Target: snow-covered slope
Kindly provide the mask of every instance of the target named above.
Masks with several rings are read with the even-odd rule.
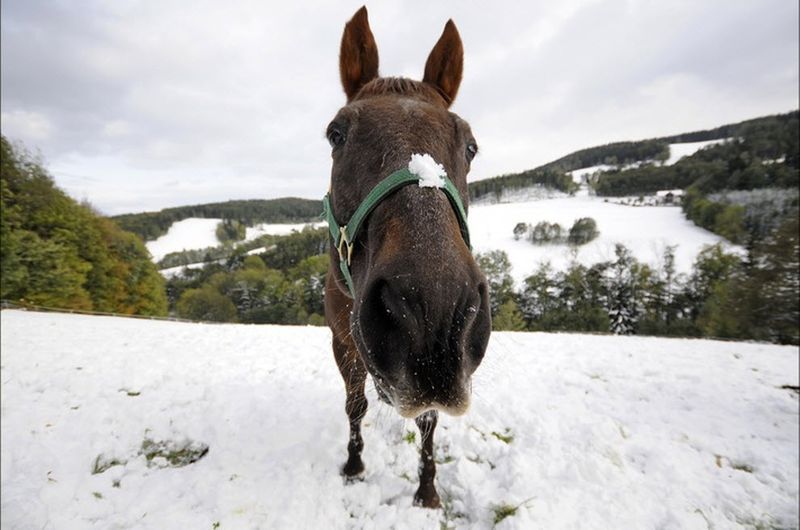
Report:
[[[518,283],[530,275],[540,263],[547,261],[557,270],[564,270],[573,258],[586,265],[613,259],[615,243],[619,242],[627,246],[640,261],[656,265],[662,262],[661,257],[667,245],[676,245],[676,269],[680,272],[688,272],[696,256],[703,246],[723,241],[719,236],[696,226],[684,217],[679,207],[631,207],[604,201],[601,197],[577,196],[529,202],[493,205],[471,208],[469,220],[473,246],[476,251],[483,252],[498,249],[506,252],[512,264],[512,274]],[[572,251],[569,245],[534,245],[526,239],[514,240],[513,229],[519,221],[535,225],[539,221],[558,222],[567,231],[575,220],[582,217],[594,218],[600,233],[599,238]]]
[[[157,239],[146,243],[154,262],[160,261],[163,257],[172,252],[179,252],[184,250],[201,249],[221,245],[216,236],[216,228],[222,219],[208,218],[188,218],[172,224],[167,233]],[[296,230],[301,231],[306,225],[302,223],[297,224],[268,224],[264,223],[247,228],[245,240],[251,240],[266,234],[277,235],[286,235]],[[321,224],[316,222],[315,226]]]
[[[684,157],[692,155],[699,150],[707,147],[725,142],[730,140],[730,138],[704,141],[679,143],[669,144],[670,155],[664,165],[672,165]]]
[[[782,385],[798,385],[798,348],[725,342],[563,334],[494,333],[484,362],[475,375],[473,408],[462,418],[442,417],[436,436],[437,484],[447,509],[432,511],[411,506],[418,460],[417,443],[406,438],[416,427],[376,401],[374,390],[364,428],[366,476],[363,482],[346,486],[337,471],[345,458],[347,433],[343,386],[331,355],[329,332],[323,328],[190,324],[116,318],[30,313],[6,310],[2,314],[2,528],[272,529],[329,528],[492,528],[500,505],[519,506],[497,528],[634,528],[638,529],[789,528],[798,526],[798,396]],[[208,453],[193,464],[172,468],[165,459],[139,456],[144,440],[193,449],[207,443]],[[93,467],[109,469],[92,475]]]

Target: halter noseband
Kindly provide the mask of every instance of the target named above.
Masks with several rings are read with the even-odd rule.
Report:
[[[340,269],[347,285],[351,298],[355,298],[355,293],[350,268],[354,242],[361,226],[368,216],[381,201],[400,188],[420,181],[421,177],[413,173],[406,167],[392,173],[376,185],[361,203],[346,225],[340,226],[333,215],[330,198],[330,191],[323,199],[323,215],[327,221],[333,242],[338,252]],[[471,249],[468,225],[466,212],[457,188],[448,177],[443,176],[444,185],[440,187],[445,193],[456,214],[459,223],[462,236],[467,245]]]

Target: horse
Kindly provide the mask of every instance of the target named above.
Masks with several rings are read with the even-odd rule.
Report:
[[[471,252],[466,217],[469,197],[466,177],[478,146],[467,122],[448,110],[458,92],[463,70],[463,44],[454,22],[449,20],[426,62],[422,81],[378,75],[378,50],[369,23],[366,7],[360,8],[345,26],[340,47],[340,77],[347,101],[327,127],[326,135],[331,147],[332,164],[330,188],[323,201],[330,231],[330,266],[326,278],[324,302],[326,321],[332,332],[332,350],[346,389],[345,410],[349,420],[348,458],[341,471],[348,483],[363,477],[361,422],[366,413],[365,380],[370,374],[379,398],[394,407],[404,418],[414,418],[421,435],[419,485],[414,497],[414,505],[438,509],[441,501],[434,484],[436,470],[432,443],[439,410],[454,416],[464,414],[470,403],[471,377],[483,358],[492,328],[487,283]],[[413,172],[415,157],[419,167]]]

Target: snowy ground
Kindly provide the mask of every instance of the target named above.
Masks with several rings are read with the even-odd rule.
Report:
[[[172,252],[213,247],[221,245],[216,236],[216,228],[222,219],[204,218],[188,218],[172,224],[167,233],[157,239],[146,243],[154,262],[160,261],[163,257]],[[266,234],[275,235],[286,235],[294,231],[301,231],[307,224],[301,223],[297,224],[259,224],[252,227],[247,227],[245,240],[251,240]],[[316,227],[325,223],[314,223]]]
[[[364,429],[366,474],[365,481],[347,486],[337,472],[345,457],[346,428],[343,387],[329,349],[330,334],[325,328],[197,324],[7,311],[0,313],[2,328],[2,528],[104,529],[407,528],[492,528],[502,505],[518,508],[496,528],[687,529],[726,528],[798,528],[798,395],[782,385],[798,386],[798,348],[743,343],[565,334],[494,333],[485,361],[475,376],[473,408],[462,418],[442,417],[437,433],[438,487],[446,509],[428,510],[412,506],[418,460],[414,426],[377,401],[373,390]],[[144,440],[177,448],[209,446],[206,456],[189,465],[173,468],[164,458],[140,456]]]
[[[189,218],[173,223],[167,233],[155,240],[146,242],[146,245],[155,263],[159,262],[163,257],[172,252],[179,252],[185,250],[198,249],[218,246],[220,243],[216,236],[216,228],[221,219]]]
[[[564,270],[573,259],[586,265],[614,259],[615,243],[619,242],[628,247],[637,259],[655,266],[660,264],[664,250],[669,245],[677,245],[675,265],[678,272],[688,272],[695,258],[704,245],[714,244],[725,240],[712,233],[696,226],[685,218],[679,207],[634,207],[606,202],[601,198],[584,195],[531,202],[493,205],[471,208],[469,222],[474,250],[482,252],[498,249],[506,252],[512,264],[512,274],[518,283],[531,274],[540,263],[547,261],[557,270]],[[518,241],[514,239],[513,228],[517,223],[522,222],[534,225],[540,221],[557,222],[567,231],[576,219],[591,216],[596,222],[600,234],[597,239],[574,250],[568,245],[534,245],[523,237]],[[725,245],[730,250],[735,247]]]

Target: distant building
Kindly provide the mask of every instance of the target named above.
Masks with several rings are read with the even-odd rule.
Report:
[[[656,192],[657,202],[658,204],[671,205],[679,203],[685,191],[681,189],[675,189],[673,190],[661,190]]]

